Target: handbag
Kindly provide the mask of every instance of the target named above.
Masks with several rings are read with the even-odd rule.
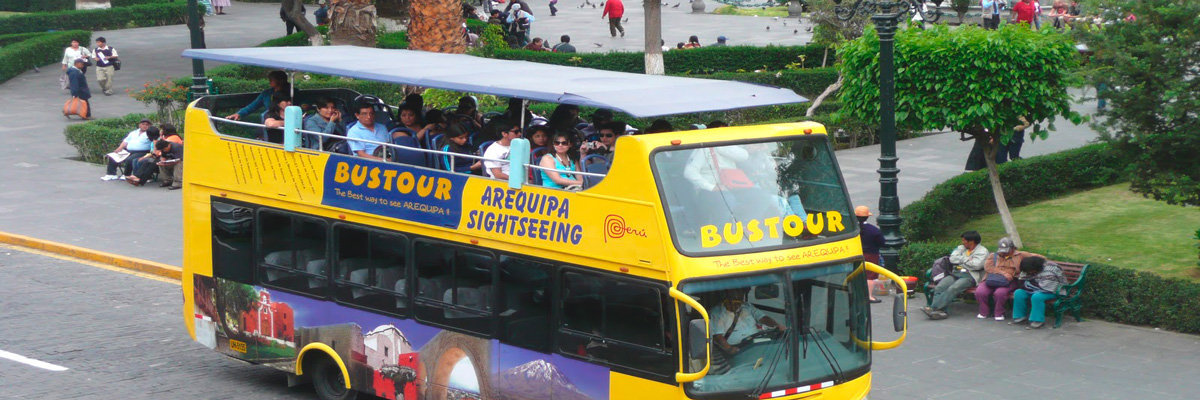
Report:
[[[120,71],[122,67],[122,63],[121,60],[117,59],[112,61],[112,66],[114,67],[114,71]]]
[[[995,288],[1004,287],[1008,286],[1010,282],[1008,278],[1001,274],[995,273],[987,273],[984,282],[988,287]],[[998,264],[998,256],[995,254],[993,254],[993,265]]]
[[[63,107],[63,115],[68,117],[72,115],[76,115],[84,119],[88,119],[88,103],[85,101],[77,97],[73,97],[66,101]]]
[[[69,83],[68,78],[66,72],[62,73],[59,78],[60,88],[63,90],[68,90],[69,88]]]
[[[718,176],[721,186],[728,188],[740,189],[754,187],[753,183],[743,170],[735,168],[721,168],[718,159],[715,149],[709,149],[710,155],[713,161],[713,165],[717,168]]]

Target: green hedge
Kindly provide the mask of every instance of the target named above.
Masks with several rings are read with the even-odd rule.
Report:
[[[835,67],[800,69],[760,72],[719,72],[707,75],[693,75],[693,77],[747,82],[787,88],[811,99],[816,97],[837,80],[838,73]]]
[[[1123,159],[1106,144],[1096,144],[1047,155],[1023,159],[1002,164],[998,169],[1008,205],[1014,207],[1060,196],[1066,193],[1118,183],[1128,179],[1126,172],[1128,161]],[[986,170],[960,174],[936,186],[922,198],[901,209],[903,236],[912,241],[928,240],[944,232],[947,227],[956,226],[978,216],[993,214],[997,212]]]
[[[1192,334],[1200,333],[1200,314],[1194,310],[1200,309],[1200,283],[1174,278],[1165,278],[1155,274],[1080,259],[1045,253],[1049,259],[1090,264],[1082,296],[1083,312],[1086,316],[1117,323],[1151,326]],[[937,258],[948,254],[955,247],[954,243],[913,242],[901,250],[900,257],[902,275],[924,277],[924,273]]]
[[[806,67],[819,67],[826,48],[818,45],[805,46],[773,46],[761,47],[745,46],[707,47],[685,50],[676,50],[663,53],[665,68],[667,74],[706,74],[718,72],[745,72],[759,70],[783,70],[793,63]],[[577,66],[606,70],[637,73],[644,72],[644,54],[639,52],[579,53],[563,53],[543,52],[519,49],[497,49],[492,57],[500,59],[520,60],[551,64]],[[827,65],[833,66],[833,52],[830,50]],[[800,56],[804,56],[804,61],[801,65]]]
[[[42,12],[68,10],[73,10],[76,4],[76,0],[0,0],[0,11],[27,12]]]
[[[156,3],[117,8],[89,10],[76,10],[16,15],[5,18],[0,26],[0,34],[32,32],[42,32],[52,29],[64,30],[69,29],[104,30],[179,24],[186,23],[186,3]]]
[[[110,152],[118,146],[128,132],[137,127],[138,121],[144,118],[155,119],[155,114],[130,114],[116,118],[99,119],[77,124],[68,125],[64,132],[67,142],[78,149],[84,161],[94,163],[102,163],[104,155]]]
[[[19,42],[24,41],[31,38],[38,37],[47,34],[46,32],[33,32],[31,33],[26,33],[8,34],[0,35],[0,47]],[[62,47],[66,47],[65,45]]]
[[[58,63],[62,58],[63,48],[73,39],[83,42],[90,41],[91,31],[76,30],[41,34],[0,48],[0,84],[36,66]]]

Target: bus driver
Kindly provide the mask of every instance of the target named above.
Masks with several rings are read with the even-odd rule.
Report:
[[[782,331],[786,328],[745,301],[748,288],[726,289],[721,306],[717,307],[712,317],[710,330],[715,343],[729,356],[740,352],[739,346],[743,346],[749,343],[741,343],[744,339],[768,328]]]

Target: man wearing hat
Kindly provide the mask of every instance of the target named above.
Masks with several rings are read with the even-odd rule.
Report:
[[[711,46],[727,46],[727,42],[726,44],[727,39],[726,37],[722,35],[717,37],[717,42],[710,45]]]
[[[142,119],[139,123],[137,129],[129,132],[119,145],[112,153],[117,154],[124,152],[129,153],[125,157],[118,161],[111,157],[106,157],[107,165],[107,173],[101,179],[107,181],[123,179],[127,176],[132,174],[133,161],[141,158],[152,150],[152,141],[148,135],[148,131],[151,126],[151,121],[147,119]],[[118,165],[121,167],[122,173],[120,176],[116,175]]]
[[[974,294],[979,306],[979,313],[976,318],[983,319],[992,317],[997,321],[1004,320],[1006,304],[1010,296],[1017,288],[1017,277],[1021,261],[1025,258],[1039,255],[1017,250],[1011,238],[1005,237],[999,240],[996,252],[986,258],[984,270],[985,278],[977,284]],[[989,299],[994,299],[994,306],[989,307]]]
[[[868,206],[857,206],[854,211],[859,222],[860,234],[863,254],[865,261],[873,263],[877,265],[882,265],[880,253],[880,249],[884,244],[884,238],[879,228],[866,222],[872,214]],[[878,303],[882,301],[875,298],[874,293],[878,283],[878,273],[867,271],[866,276],[868,283],[868,295],[871,303]]]
[[[953,268],[953,272],[938,280],[933,292],[933,299],[930,306],[921,309],[930,319],[939,320],[948,318],[947,308],[951,302],[969,287],[975,286],[985,278],[984,269],[989,250],[981,244],[981,235],[975,231],[966,231],[961,236],[962,243],[954,249],[949,258],[949,263]]]
[[[71,96],[84,101],[87,106],[86,115],[80,116],[85,119],[91,118],[90,92],[83,69],[86,67],[87,60],[82,58],[74,60],[72,66],[67,69],[68,86]]]

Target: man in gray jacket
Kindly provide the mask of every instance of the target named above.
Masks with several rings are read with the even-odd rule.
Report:
[[[935,320],[946,319],[948,315],[946,309],[953,300],[967,288],[976,286],[978,282],[982,282],[985,276],[984,265],[989,251],[981,244],[981,235],[975,231],[966,231],[961,235],[962,243],[949,255],[949,260],[954,268],[954,272],[941,279],[934,288],[934,296],[931,306],[922,308],[923,312],[931,319]]]

